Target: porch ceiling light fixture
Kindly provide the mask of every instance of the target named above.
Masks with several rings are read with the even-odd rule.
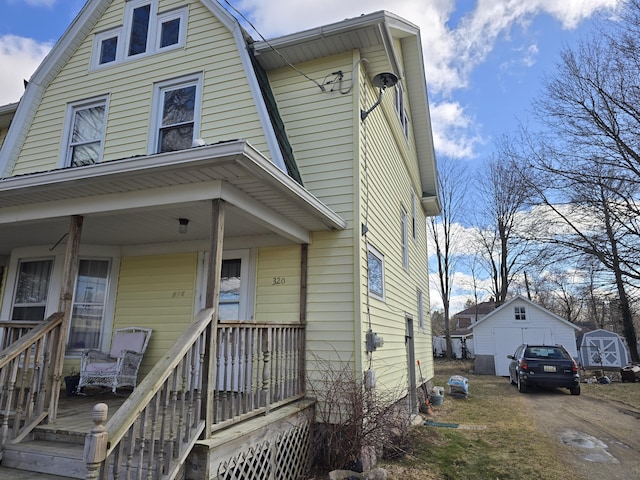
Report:
[[[185,218],[180,218],[178,219],[179,225],[178,230],[180,234],[186,234],[188,230],[189,219]]]
[[[367,117],[381,102],[383,94],[385,89],[389,87],[393,87],[398,83],[398,78],[395,74],[386,72],[388,73],[381,73],[376,75],[372,80],[373,85],[379,88],[379,93],[377,101],[366,111],[362,110],[360,111],[361,120],[364,121]]]

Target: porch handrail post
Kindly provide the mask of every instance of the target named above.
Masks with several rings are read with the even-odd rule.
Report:
[[[223,242],[225,223],[225,200],[215,198],[212,202],[209,258],[207,275],[205,308],[214,308],[213,320],[209,326],[208,343],[205,347],[205,356],[203,365],[205,369],[204,376],[206,383],[205,387],[206,397],[203,403],[204,412],[202,413],[205,420],[204,437],[209,438],[212,432],[214,421],[214,400],[216,369],[216,358],[218,323],[218,309],[220,290],[220,282],[222,265]]]
[[[58,311],[63,312],[63,317],[55,349],[54,365],[51,384],[51,396],[48,421],[51,423],[56,420],[63,365],[66,351],[66,338],[69,326],[76,275],[77,276],[80,241],[83,222],[83,217],[78,215],[74,215],[71,217],[63,270],[63,275],[62,288]]]
[[[108,414],[108,406],[103,403],[97,403],[92,410],[92,420],[94,424],[90,431],[85,438],[85,442],[83,458],[87,466],[86,476],[86,480],[98,479],[101,465],[106,458],[106,454],[108,445],[108,433],[105,428],[104,423],[106,422]]]

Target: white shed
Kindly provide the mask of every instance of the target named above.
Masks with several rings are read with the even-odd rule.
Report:
[[[516,296],[488,314],[469,328],[473,329],[475,356],[474,366],[476,374],[491,374],[499,376],[508,376],[509,360],[506,355],[513,354],[518,346],[523,343],[550,344],[563,344],[572,356],[577,359],[578,355],[576,344],[576,332],[580,328],[522,296]]]

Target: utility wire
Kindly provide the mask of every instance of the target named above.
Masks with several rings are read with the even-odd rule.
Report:
[[[310,77],[306,74],[293,65],[286,57],[273,46],[247,18],[244,14],[233,6],[228,0],[224,0],[226,4],[244,20],[269,47],[279,56],[284,60],[287,65],[320,88],[324,93],[325,87],[314,79]]]

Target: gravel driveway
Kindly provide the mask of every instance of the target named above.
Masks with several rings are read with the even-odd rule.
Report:
[[[537,389],[523,395],[530,414],[537,424],[542,435],[551,435],[558,443],[559,447],[566,452],[567,461],[571,463],[582,478],[588,480],[595,479],[640,480],[640,411],[616,401],[596,398],[588,395],[571,396],[566,389]]]

